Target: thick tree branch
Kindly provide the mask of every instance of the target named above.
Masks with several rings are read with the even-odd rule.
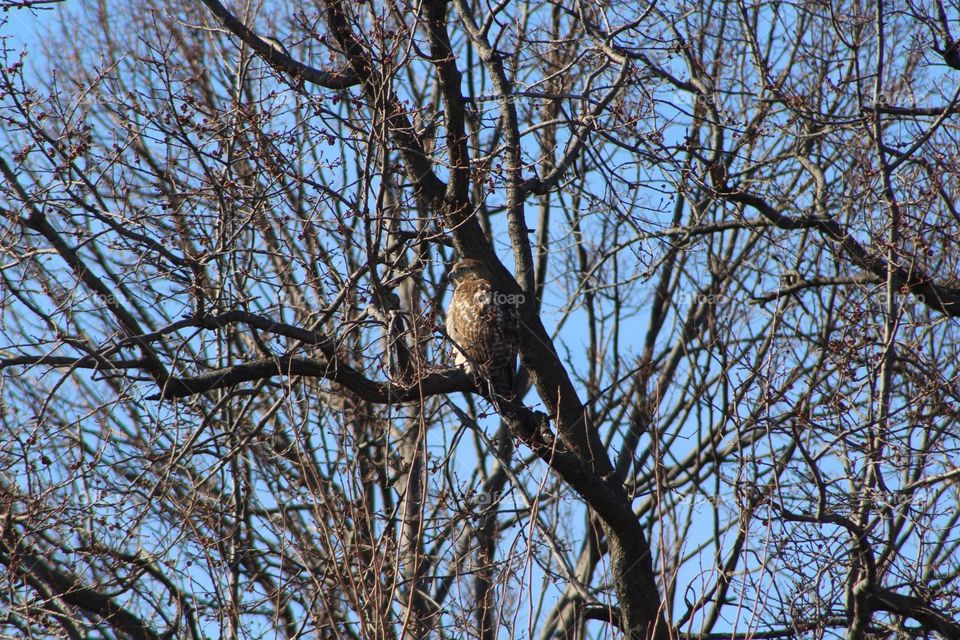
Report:
[[[44,355],[23,355],[8,358],[0,359],[0,369],[16,366],[27,366],[42,365],[53,368],[94,369],[107,371],[114,370],[142,369],[149,365],[147,361],[142,359],[113,361],[99,355],[92,355],[76,357]]]
[[[552,171],[541,179],[530,179],[524,185],[525,190],[538,195],[544,195],[555,189],[574,164],[581,156],[584,148],[590,138],[589,134],[595,127],[597,121],[608,108],[610,104],[618,95],[622,93],[632,70],[632,66],[625,60],[621,65],[617,78],[613,84],[593,107],[589,113],[582,116],[575,121],[577,126],[571,127],[571,135],[563,154]]]
[[[809,216],[795,217],[784,214],[757,195],[742,191],[728,191],[720,195],[727,200],[751,206],[779,228],[788,230],[811,228],[816,229],[838,244],[844,254],[850,258],[855,265],[873,274],[879,278],[887,278],[888,263],[885,258],[864,246],[854,238],[850,232],[832,218],[827,216]],[[932,277],[915,265],[911,265],[909,269],[899,266],[893,266],[892,271],[893,277],[898,286],[905,287],[920,301],[930,308],[951,316],[960,316],[960,291],[934,284]]]
[[[50,595],[70,606],[75,607],[109,625],[122,637],[137,640],[160,640],[163,636],[153,631],[145,621],[99,590],[83,585],[83,580],[52,567],[42,553],[29,547],[13,530],[12,526],[6,526],[0,541],[0,563],[42,592],[49,590]]]
[[[873,611],[883,611],[907,618],[911,618],[918,621],[925,630],[938,632],[947,638],[960,638],[960,623],[951,617],[937,610],[919,598],[903,595],[886,589],[874,588],[867,595],[867,604]]]
[[[306,82],[329,89],[341,89],[356,85],[359,81],[356,75],[345,69],[333,72],[317,69],[304,64],[293,58],[286,52],[261,38],[217,0],[201,0],[221,22],[227,29],[247,44],[258,54],[279,70]]]
[[[429,0],[425,6],[430,37],[430,57],[437,71],[442,97],[444,112],[446,144],[449,157],[451,176],[447,186],[447,201],[458,203],[465,207],[469,206],[470,167],[465,124],[465,110],[461,88],[462,76],[458,68],[456,57],[452,49],[446,27],[447,19],[447,0]]]
[[[378,81],[375,72],[375,66],[366,48],[353,32],[343,0],[329,0],[325,2],[327,21],[332,34],[344,53],[368,100],[382,110],[390,133],[399,150],[409,177],[413,183],[417,196],[437,211],[443,211],[445,207],[446,184],[435,174],[429,156],[418,138],[402,104],[392,90]]]
[[[405,386],[371,380],[352,367],[336,360],[318,359],[289,356],[275,358],[265,358],[214,370],[198,376],[171,378],[160,394],[148,398],[163,400],[192,396],[218,389],[232,387],[242,383],[263,380],[278,376],[299,376],[328,379],[339,384],[365,401],[377,404],[394,404],[421,400],[427,397],[458,392],[470,392],[477,389],[472,378],[460,368],[446,369],[427,375],[415,384]]]

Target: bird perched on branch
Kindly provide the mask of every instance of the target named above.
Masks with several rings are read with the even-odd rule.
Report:
[[[509,294],[496,290],[488,265],[474,259],[464,259],[455,264],[450,274],[454,289],[446,317],[446,331],[453,344],[456,363],[486,381],[496,395],[511,400],[518,349],[519,321],[519,306],[524,301],[521,294]]]

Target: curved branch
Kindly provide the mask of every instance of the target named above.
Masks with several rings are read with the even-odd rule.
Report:
[[[24,366],[43,365],[53,368],[94,369],[103,371],[135,369],[143,369],[150,365],[146,359],[122,360],[114,361],[98,354],[77,357],[42,355],[25,355],[8,358],[0,359],[0,369],[16,366]]]
[[[960,638],[960,624],[949,616],[935,609],[919,598],[903,595],[886,589],[874,588],[867,595],[867,603],[873,611],[884,611],[916,620],[926,629],[938,632],[949,638]]]
[[[41,209],[34,205],[34,201],[20,183],[18,177],[4,158],[0,157],[0,171],[17,193],[28,212],[27,217],[20,219],[23,226],[42,235],[70,269],[78,280],[100,297],[104,305],[118,321],[124,330],[131,335],[141,351],[145,363],[144,368],[159,384],[163,384],[168,377],[168,373],[156,353],[144,342],[136,339],[144,333],[139,323],[125,306],[121,305],[115,297],[114,292],[95,272],[89,268],[77,249],[69,244],[62,235],[49,221]]]
[[[217,0],[200,0],[223,24],[231,32],[247,44],[258,54],[274,67],[303,81],[329,89],[342,89],[359,84],[359,78],[347,69],[331,72],[314,68],[297,61],[281,48],[270,44],[255,33]]]
[[[832,218],[826,215],[793,217],[782,213],[759,196],[746,192],[721,192],[720,196],[730,201],[751,206],[779,228],[788,230],[810,228],[816,229],[838,244],[845,254],[859,267],[881,278],[887,278],[888,264],[886,259],[865,247],[853,237],[851,233]],[[934,284],[932,277],[913,265],[908,270],[895,264],[891,270],[895,283],[900,287],[905,287],[929,308],[951,316],[960,316],[960,291]]]
[[[164,400],[187,397],[248,382],[268,379],[277,376],[299,376],[328,379],[341,385],[365,401],[377,404],[387,404],[419,401],[426,397],[451,393],[476,391],[477,387],[472,377],[459,368],[446,369],[429,374],[413,385],[399,385],[369,379],[353,367],[337,360],[317,359],[289,356],[264,358],[233,366],[216,369],[198,376],[170,378],[161,393],[147,398],[153,400]]]
[[[6,527],[0,539],[0,563],[42,592],[49,591],[52,596],[66,604],[88,613],[108,624],[122,637],[138,640],[160,640],[163,636],[152,629],[144,620],[103,592],[88,586],[83,586],[83,579],[59,570],[52,566],[42,552],[29,546],[11,527]]]
[[[461,91],[462,76],[459,70],[446,27],[447,17],[447,0],[429,0],[424,7],[429,30],[431,62],[435,65],[441,90],[444,110],[446,141],[450,165],[450,177],[447,187],[447,200],[460,203],[465,206],[469,205],[470,167],[469,155],[465,130],[465,114],[464,101]]]

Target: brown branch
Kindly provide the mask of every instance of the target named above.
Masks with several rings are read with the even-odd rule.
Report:
[[[499,104],[500,118],[500,128],[505,148],[506,194],[506,206],[508,222],[508,231],[513,249],[516,272],[522,289],[531,295],[535,292],[533,261],[524,212],[525,191],[522,176],[521,140],[519,123],[513,90],[513,83],[507,75],[502,56],[488,40],[485,29],[478,27],[466,2],[458,0],[457,5],[460,20],[489,74]]]
[[[336,343],[330,336],[321,332],[315,331],[276,321],[268,317],[240,310],[232,310],[218,314],[209,314],[185,321],[186,325],[210,329],[218,329],[234,323],[243,323],[267,332],[297,340],[303,343],[320,347],[326,355],[332,356]]]
[[[450,187],[434,172],[433,162],[414,130],[406,109],[388,82],[384,83],[375,71],[375,62],[370,58],[369,50],[357,37],[348,18],[346,3],[342,0],[325,0],[326,16],[329,27],[360,81],[367,99],[382,111],[389,133],[399,152],[416,197],[439,214],[454,238],[454,243],[461,257],[479,259],[507,275],[489,240],[485,237],[470,202],[461,198],[462,189],[457,185]],[[466,144],[448,132],[448,144],[455,144],[448,151],[454,154],[457,163],[454,180],[460,179],[460,170],[467,171],[460,164],[467,161],[466,156],[461,157],[457,147]],[[459,92],[459,87],[446,86],[444,90],[444,100],[449,102],[451,107],[462,106],[454,95],[454,89]],[[445,83],[453,83],[453,73],[448,62],[441,63]],[[442,42],[437,44],[436,52],[440,53],[443,48]],[[455,118],[455,114],[448,114],[447,118]]]
[[[24,9],[22,8],[49,10],[52,8],[43,5],[61,4],[67,0],[6,0],[0,3],[0,9],[5,12],[11,9]]]
[[[798,277],[795,282],[789,283],[785,278],[781,277],[782,284],[778,290],[754,297],[752,302],[756,304],[764,304],[777,299],[786,298],[793,294],[810,289],[814,289],[852,285],[877,284],[881,282],[878,278],[870,274],[864,274],[845,277],[816,277],[808,279]]]
[[[342,0],[328,0],[325,4],[327,21],[332,34],[342,49],[365,94],[371,103],[382,109],[391,135],[397,146],[417,196],[437,211],[442,212],[446,209],[445,196],[447,186],[434,172],[430,158],[417,136],[403,106],[388,84],[384,86],[376,80],[373,62],[370,58],[368,50],[358,39],[352,29]]]
[[[721,197],[730,201],[751,206],[772,222],[779,228],[788,230],[812,228],[819,231],[838,244],[842,250],[856,265],[880,278],[886,278],[889,268],[886,259],[865,247],[853,237],[849,231],[829,216],[805,216],[795,217],[784,214],[757,195],[741,191],[726,191],[719,193]],[[912,264],[909,270],[899,266],[893,266],[892,271],[894,280],[899,287],[905,287],[922,302],[932,309],[951,316],[960,316],[960,291],[934,284],[933,278]]]
[[[621,616],[619,608],[610,605],[594,604],[586,604],[582,606],[581,613],[583,621],[591,620],[607,622],[617,629],[622,631],[622,627],[620,621]]]
[[[461,91],[462,76],[457,65],[457,58],[453,51],[446,28],[447,18],[447,0],[429,0],[425,5],[426,21],[429,28],[431,61],[436,68],[443,102],[446,142],[450,165],[450,179],[447,186],[447,200],[465,205],[469,205],[470,169],[469,154],[465,129],[465,114],[464,101]]]
[[[102,299],[104,305],[118,321],[124,330],[136,342],[138,336],[144,333],[139,324],[127,308],[120,304],[114,295],[114,291],[103,282],[87,265],[76,249],[70,245],[49,221],[44,213],[33,204],[33,200],[20,183],[16,174],[8,164],[4,158],[0,157],[0,171],[11,185],[21,199],[28,212],[27,216],[21,219],[23,225],[44,237],[69,267],[77,279]],[[168,374],[163,364],[147,343],[138,342],[145,363],[143,367],[161,386],[167,378]]]
[[[16,366],[44,365],[53,368],[91,369],[110,371],[108,370],[142,369],[148,367],[148,362],[143,359],[113,361],[98,355],[92,355],[76,357],[71,357],[44,355],[24,355],[4,359],[0,359],[0,369]]]
[[[114,599],[93,588],[82,585],[81,579],[52,567],[42,552],[32,549],[14,532],[12,527],[6,527],[0,540],[0,564],[9,568],[12,573],[21,576],[35,588],[42,592],[49,589],[52,596],[71,606],[93,615],[110,625],[122,637],[138,640],[160,640],[162,636],[151,629],[145,621],[117,603]]]
[[[198,376],[170,378],[161,393],[147,398],[153,400],[165,400],[196,395],[219,389],[232,387],[247,382],[264,380],[278,376],[298,376],[327,379],[339,384],[365,401],[377,404],[391,404],[415,401],[431,396],[460,392],[471,392],[477,389],[475,382],[466,372],[458,368],[446,369],[429,374],[413,385],[399,385],[371,380],[351,366],[335,360],[317,359],[289,356],[264,358],[228,367],[220,368]]]
[[[960,113],[960,105],[948,105],[937,107],[902,107],[890,105],[878,105],[870,107],[866,106],[861,108],[861,113],[878,113],[897,116],[922,117],[939,117],[945,114],[951,114]]]
[[[927,630],[937,632],[948,638],[960,638],[960,624],[950,616],[938,611],[920,598],[904,595],[888,590],[880,588],[872,588],[867,595],[867,603],[872,610],[888,612],[900,616],[916,620]]]
[[[781,629],[772,629],[765,631],[749,631],[737,633],[726,632],[716,633],[696,634],[688,633],[679,635],[681,640],[775,640],[781,638],[795,638],[799,635],[810,631],[828,628],[842,627],[846,626],[846,619],[816,620]]]
[[[346,69],[332,72],[314,68],[304,64],[293,58],[285,51],[278,47],[272,45],[260,37],[217,0],[200,0],[223,24],[231,32],[247,44],[258,54],[274,67],[298,79],[329,89],[342,89],[359,84],[357,76]]]

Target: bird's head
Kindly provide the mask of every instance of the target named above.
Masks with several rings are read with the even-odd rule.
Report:
[[[466,280],[477,278],[489,278],[489,271],[483,263],[475,259],[463,259],[454,264],[449,274],[449,278],[454,284],[458,284]]]

